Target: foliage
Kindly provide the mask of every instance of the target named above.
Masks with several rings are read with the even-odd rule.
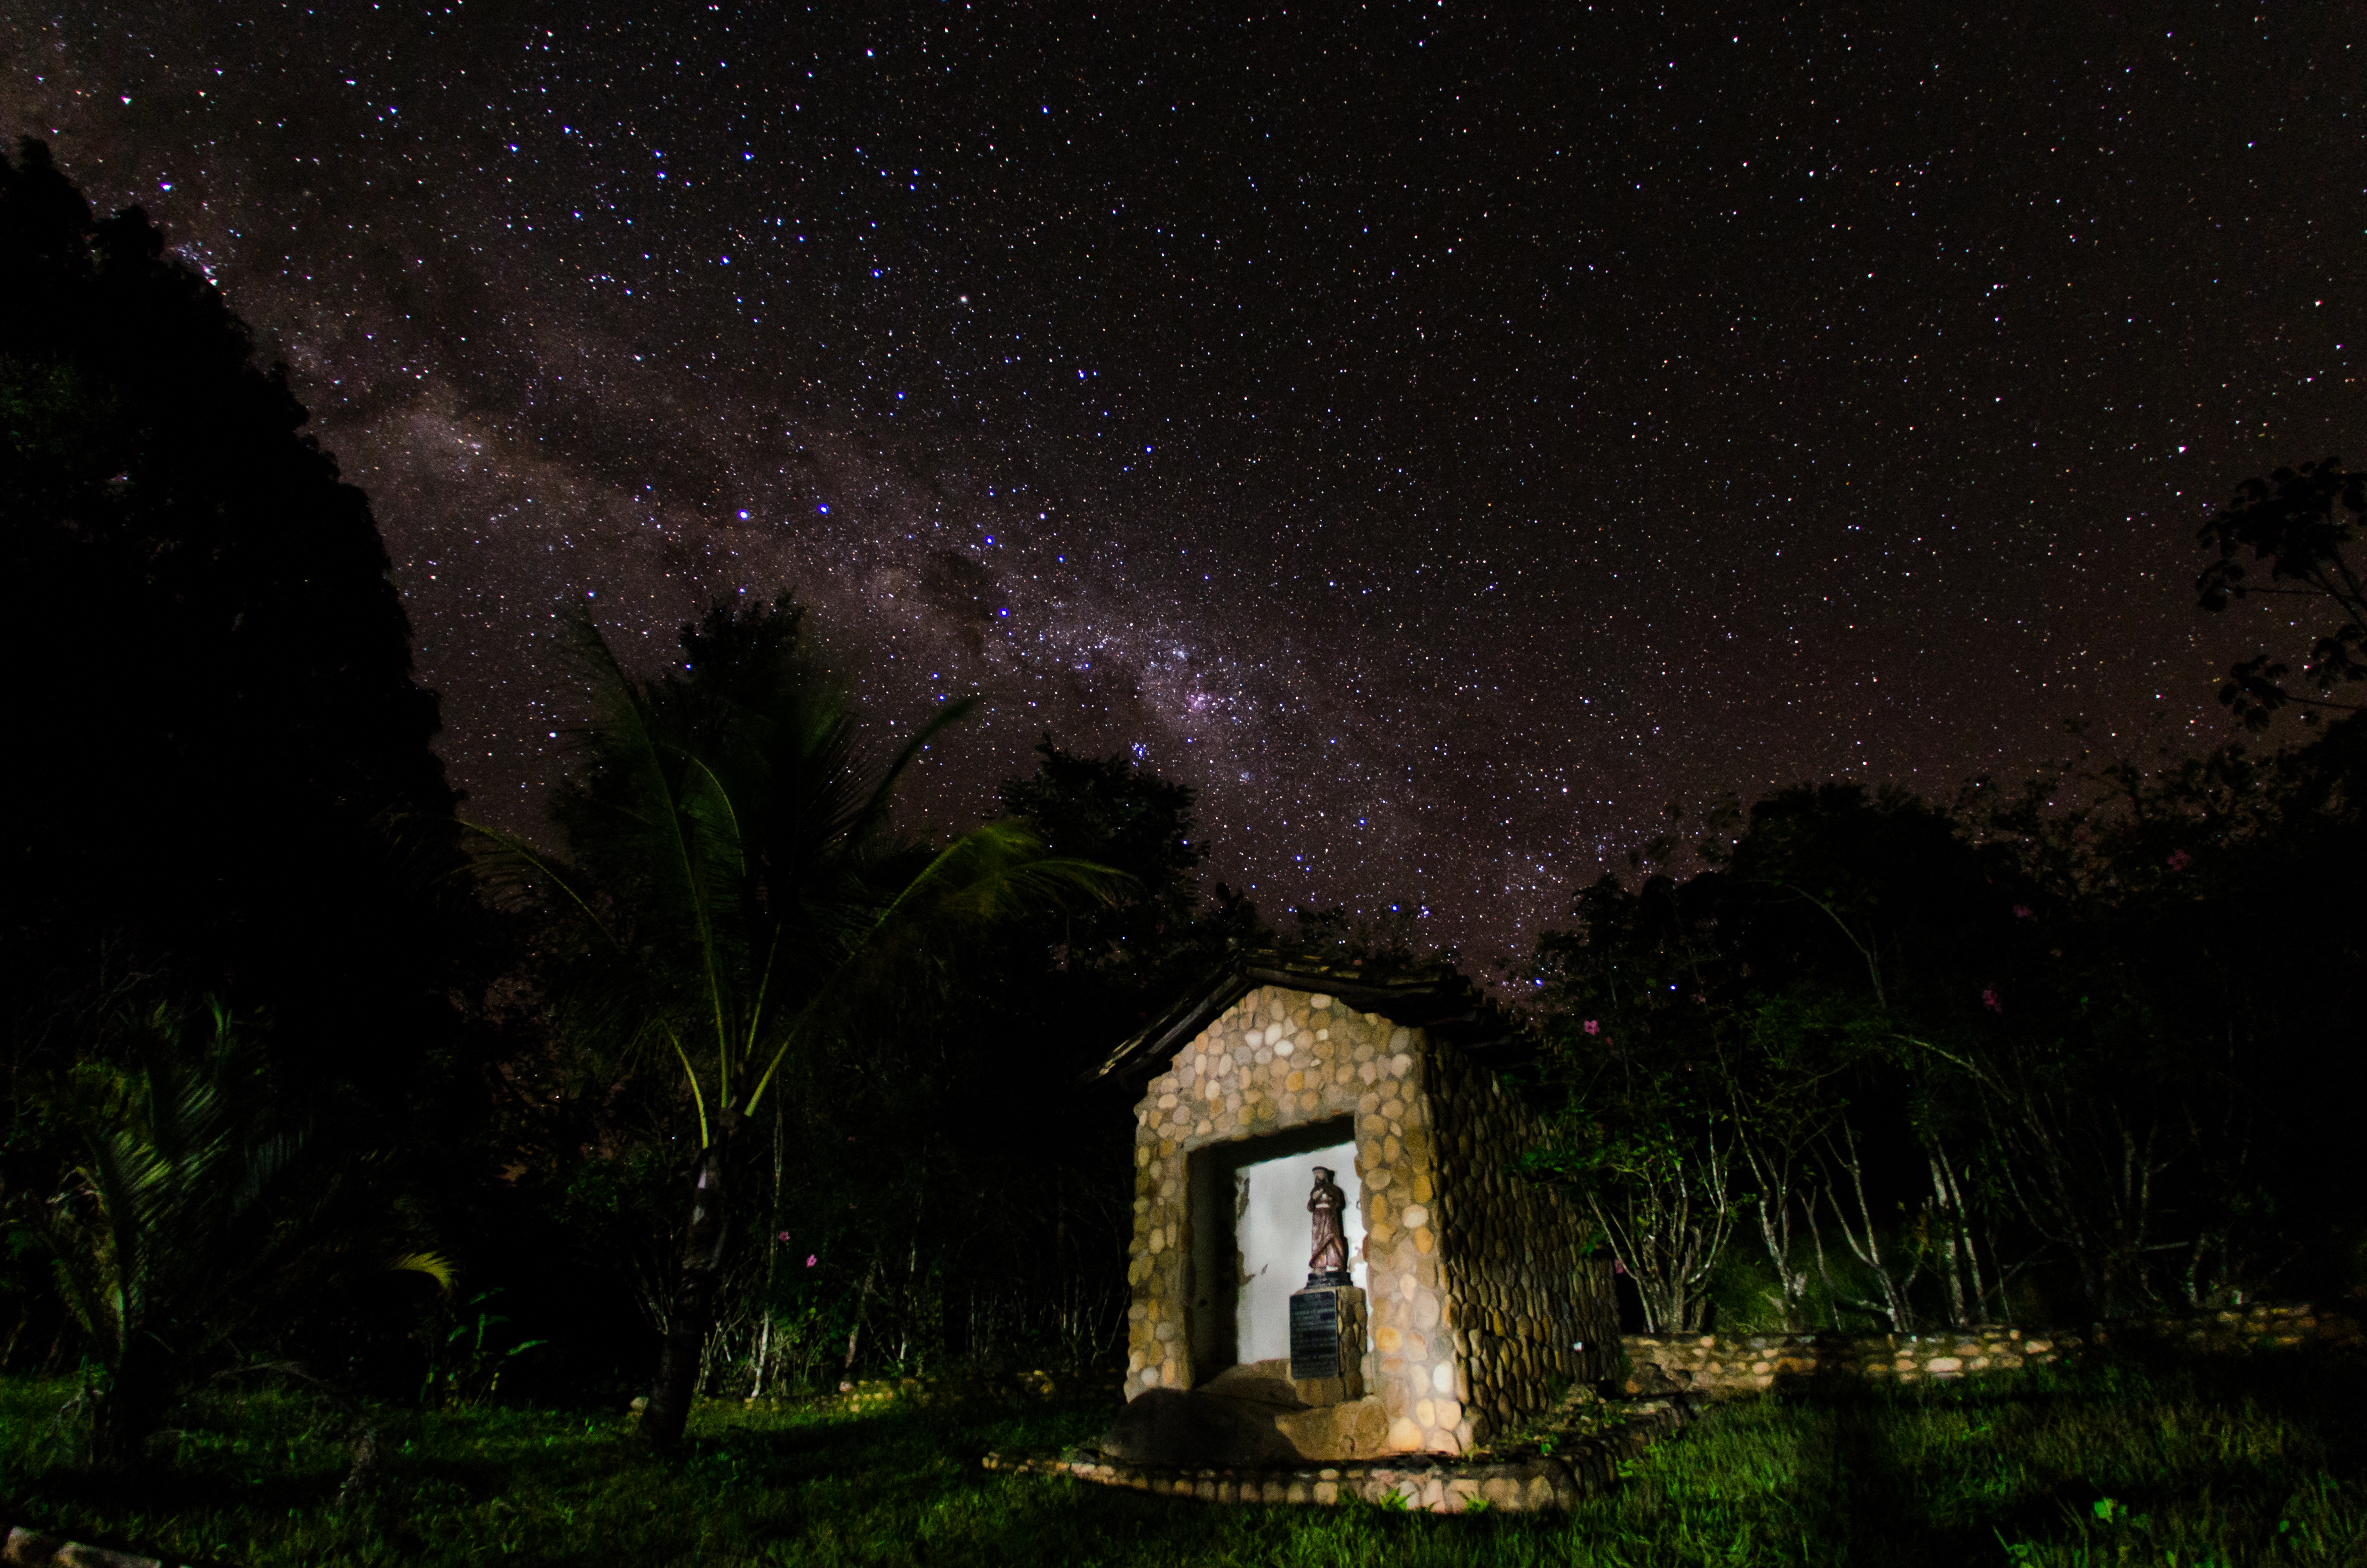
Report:
[[[5,776],[9,903],[0,932],[3,1051],[39,1057],[114,976],[142,974],[153,996],[187,1006],[208,994],[276,1021],[265,1046],[290,1090],[316,1096],[315,1114],[383,1125],[421,1108],[464,1030],[455,1005],[501,957],[457,871],[453,796],[429,742],[437,727],[436,698],[413,683],[408,626],[367,500],[309,437],[283,371],[256,365],[251,332],[137,208],[98,222],[38,142],[0,163],[0,656],[23,672],[13,726],[25,765]]]
[[[523,1339],[498,1332],[511,1320],[492,1309],[501,1289],[474,1292],[464,1304],[452,1301],[448,1285],[438,1313],[421,1333],[427,1348],[427,1369],[422,1384],[421,1403],[429,1408],[479,1406],[493,1403],[510,1361],[548,1343],[539,1339]]]
[[[2124,1247],[2125,1273],[2148,1248],[2177,1243],[2145,1258],[2155,1293],[2191,1304],[2236,1299],[2272,1279],[2316,1288],[2343,1282],[2327,1268],[2360,1233],[2357,1222],[2324,1202],[2350,1133],[2338,1104],[2367,1085],[2355,1047],[2367,937],[2352,892],[2367,867],[2367,823],[2359,789],[2367,777],[2367,725],[2355,716],[2327,726],[2306,744],[2259,756],[2239,743],[2146,771],[2120,763],[2093,777],[2094,797],[2051,812],[2000,801],[1989,830],[2010,837],[2039,887],[2033,930],[2050,939],[2023,985],[2070,1045],[2039,1056],[2022,1097],[2048,1096],[2100,1131],[2129,1126],[2135,1153],[2064,1183],[2091,1214],[2146,1196],[2129,1176],[2158,1163],[2166,1175],[2149,1201],[2176,1229]],[[1995,1071],[2024,1073],[2025,1064],[2000,1053]]]
[[[1699,1224],[1723,1194],[1756,1228],[1788,1326],[1866,1320],[1897,1333],[2033,1312],[2041,1317],[2230,1301],[2271,1287],[2340,1285],[2360,1227],[2330,1194],[2344,1095],[2361,1075],[2352,1039],[2366,932],[2346,893],[2367,861],[2358,786],[2367,735],[2355,719],[2330,726],[2307,746],[2258,758],[2239,744],[2150,770],[2119,761],[2084,774],[2067,768],[2015,796],[1980,786],[1953,808],[1838,785],[1781,791],[1754,805],[1739,830],[1705,844],[1696,875],[1598,883],[1579,897],[1574,927],[1541,937],[1533,976],[1559,1121],[1537,1168],[1591,1181],[1604,1224],[1655,1324],[1690,1325],[1720,1267],[1717,1230]],[[2296,967],[2289,938],[2311,932],[2308,957]]]
[[[1027,824],[1053,854],[1111,867],[1131,879],[1125,894],[1077,911],[1061,911],[1061,960],[1091,966],[1155,964],[1167,937],[1186,928],[1194,918],[1198,892],[1195,873],[1206,856],[1206,846],[1193,842],[1194,790],[1148,773],[1127,756],[1094,758],[1067,753],[1046,735],[1035,749],[1039,763],[1034,776],[1004,781],[997,791],[1006,817]]]
[[[745,611],[721,604],[683,634],[685,670],[645,682],[627,675],[594,628],[582,633],[604,711],[584,736],[584,764],[553,805],[572,862],[493,830],[509,873],[546,893],[574,943],[559,980],[565,1027],[620,1066],[654,1058],[680,1068],[703,1148],[757,1110],[794,1050],[821,1050],[847,1037],[856,1013],[941,971],[985,932],[1025,913],[1096,897],[1112,878],[1099,866],[1048,856],[1033,834],[1016,824],[988,824],[933,851],[889,837],[886,812],[902,770],[965,709],[954,704],[914,735],[885,767],[867,773],[855,753],[855,715],[833,683],[798,656],[801,613],[786,598]]]
[[[1291,932],[1248,939],[1244,945],[1271,946],[1294,960],[1331,965],[1357,965],[1369,973],[1402,972],[1458,962],[1459,951],[1452,945],[1441,946],[1427,940],[1420,924],[1421,916],[1400,905],[1391,905],[1389,912],[1369,916],[1357,916],[1342,906],[1295,909]]]
[[[656,1441],[672,1441],[707,1366],[708,1337],[731,1263],[739,1135],[781,1077],[859,1051],[883,1020],[910,1018],[915,1000],[941,993],[956,961],[1013,919],[1098,896],[1116,875],[1093,863],[1052,857],[1022,824],[990,823],[934,851],[893,838],[887,824],[893,788],[906,767],[964,710],[955,704],[913,735],[884,767],[866,768],[856,753],[855,714],[838,687],[798,653],[801,614],[786,597],[769,606],[719,605],[683,635],[684,666],[646,681],[627,674],[595,628],[580,629],[600,711],[584,736],[582,767],[553,802],[570,859],[490,829],[504,871],[547,900],[568,952],[553,977],[563,1029],[618,1070],[661,1061],[688,1103],[675,1133],[692,1152],[677,1256],[649,1297],[665,1340],[647,1428]],[[776,1208],[782,1165],[776,1142]]]
[[[735,1343],[752,1358],[764,1344],[805,1346],[802,1376],[827,1384],[862,1367],[903,1373],[1101,1364],[1123,1330],[1130,1122],[1127,1101],[1089,1071],[1254,926],[1254,911],[1219,886],[1212,906],[1203,906],[1192,875],[1200,859],[1191,790],[1151,776],[1128,757],[1078,757],[1045,742],[1033,776],[1002,786],[1002,803],[1058,857],[1106,866],[1127,877],[1102,898],[1010,921],[947,990],[866,1042],[866,1050],[819,1065],[804,1101],[830,1132],[811,1144],[832,1157],[810,1167],[793,1158],[782,1229],[793,1238],[771,1256],[775,1281],[788,1281],[787,1307],[741,1330]],[[731,1379],[733,1388],[753,1387],[761,1373]]]
[[[270,1107],[266,1080],[224,1012],[213,1012],[210,1037],[198,1049],[184,1042],[177,1020],[159,1010],[136,1065],[83,1062],[49,1093],[50,1108],[83,1149],[64,1187],[44,1204],[19,1203],[19,1216],[51,1244],[59,1288],[93,1355],[92,1419],[98,1452],[116,1460],[136,1458],[170,1405],[198,1380],[221,1369],[237,1340],[289,1314],[374,1235],[345,1161]],[[399,1255],[391,1267],[451,1282],[450,1264],[432,1252]]]
[[[2336,689],[2367,677],[2367,582],[2351,558],[2361,514],[2367,512],[2367,472],[2344,471],[2338,457],[2244,481],[2233,500],[2203,523],[2199,540],[2217,555],[2197,579],[2201,608],[2214,613],[2253,595],[2302,597],[2328,604],[2339,617],[2334,630],[2316,638],[2300,671],[2301,683],[2316,696],[2294,691],[2284,683],[2293,672],[2288,663],[2264,653],[2233,665],[2219,699],[2253,731],[2262,730],[2287,705],[2300,704],[2304,723],[2316,723],[2323,710],[2357,711],[2360,705],[2335,699]],[[2266,566],[2268,582],[2254,581],[2242,557],[2248,551],[2253,566]]]
[[[1002,802],[1058,857],[1106,866],[1126,877],[1102,898],[1010,921],[948,989],[857,1054],[826,1063],[810,1083],[809,1104],[828,1108],[830,1166],[795,1171],[785,1257],[801,1319],[836,1333],[830,1381],[862,1365],[903,1373],[1096,1364],[1108,1355],[1124,1321],[1123,1257],[1130,1226],[1125,1171],[1131,1149],[1126,1102],[1088,1074],[1111,1048],[1202,974],[1254,915],[1220,887],[1213,911],[1201,909],[1193,873],[1200,859],[1190,790],[1161,780],[1127,757],[1077,757],[1046,741],[1033,776],[1004,784]]]
[[[153,1046],[124,1019],[200,1015],[213,1001],[247,1021],[244,1067],[269,1084],[277,1127],[311,1129],[300,1165],[335,1150],[390,1150],[365,1182],[377,1204],[401,1186],[419,1214],[463,1212],[485,1148],[471,1093],[490,980],[512,959],[505,933],[476,903],[459,850],[451,790],[433,749],[437,699],[413,681],[408,624],[368,501],[303,429],[307,414],[221,295],[136,208],[98,220],[38,142],[0,163],[0,655],[24,672],[5,786],[6,904],[0,915],[0,1187],[24,1204],[48,1199],[72,1168],[105,1176],[86,1134],[99,1101],[182,1091],[148,1079]],[[96,1348],[48,1278],[52,1253],[18,1229],[0,1260],[0,1353],[66,1366]],[[410,1292],[383,1292],[334,1326],[309,1312],[300,1349],[342,1379],[401,1348]],[[125,1187],[108,1200],[164,1201]]]
[[[1716,1021],[1701,992],[1703,951],[1673,883],[1658,877],[1632,893],[1607,877],[1580,894],[1579,928],[1541,937],[1535,980],[1543,986],[1554,1073],[1563,1093],[1549,1141],[1531,1155],[1532,1171],[1572,1183],[1638,1290],[1648,1332],[1697,1330],[1711,1278],[1738,1215],[1735,1129],[1722,1074]]]

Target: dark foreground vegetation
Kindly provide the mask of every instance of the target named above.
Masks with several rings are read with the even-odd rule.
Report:
[[[678,1456],[655,1456],[617,1419],[516,1409],[383,1413],[386,1450],[375,1481],[339,1502],[351,1460],[344,1415],[288,1393],[207,1395],[176,1435],[173,1477],[130,1484],[62,1462],[52,1415],[62,1386],[16,1381],[0,1391],[0,1494],[82,1532],[207,1561],[244,1564],[531,1562],[551,1564],[1950,1564],[2348,1565],[2367,1553],[2366,1368],[2293,1357],[2246,1363],[2112,1367],[1832,1398],[1787,1393],[1729,1406],[1629,1463],[1617,1491],[1563,1517],[1411,1515],[1377,1508],[1233,1508],[981,1471],[984,1451],[1088,1440],[1109,1418],[1107,1408],[903,1412],[852,1418],[718,1403],[698,1409]]]
[[[1267,944],[1381,968],[1434,961],[1415,928],[1302,910],[1279,928],[1221,884],[1205,890],[1189,789],[1047,740],[991,824],[935,835],[901,827],[896,784],[922,747],[959,744],[961,703],[875,748],[791,598],[734,594],[681,632],[679,659],[629,668],[590,622],[569,629],[583,699],[567,778],[531,822],[477,823],[446,779],[378,528],[234,314],[136,210],[102,220],[29,142],[0,180],[0,653],[20,678],[11,767],[0,770],[0,1340],[11,1507],[241,1561],[473,1557],[751,1561],[1572,1554],[1620,1561],[1960,1560],[2029,1547],[2038,1562],[2356,1552],[2359,1470],[2340,1434],[2357,1373],[2270,1362],[1745,1409],[1638,1465],[1635,1485],[1571,1525],[1209,1512],[989,1480],[974,1469],[984,1446],[1089,1436],[1108,1413],[845,1421],[771,1410],[863,1374],[1107,1367],[1122,1351],[1130,1108],[1087,1070],[1233,949]],[[1814,784],[1680,815],[1494,983],[1535,1026],[1520,1081],[1553,1126],[1530,1168],[1580,1193],[1637,1328],[1877,1330],[2059,1322],[2367,1288],[2355,1124],[2367,1095],[2367,589],[2351,567],[2367,478],[2329,460],[2248,484],[2203,530],[2200,608],[2281,593],[2322,632],[2295,669],[2265,653],[2229,672],[2240,736],[2201,755],[2082,756],[2027,782],[1975,781],[1955,800]],[[337,1497],[364,1431],[380,1432],[379,1471]]]

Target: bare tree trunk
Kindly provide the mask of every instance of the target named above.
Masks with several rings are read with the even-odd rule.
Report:
[[[1950,1325],[1960,1329],[1968,1325],[1965,1291],[1959,1266],[1959,1238],[1964,1227],[1954,1207],[1951,1191],[1942,1176],[1937,1153],[1927,1149],[1927,1161],[1934,1195],[1932,1210],[1944,1230],[1939,1244],[1948,1293]]]
[[[1780,1309],[1787,1329],[1803,1328],[1805,1297],[1809,1277],[1804,1268],[1795,1268],[1791,1251],[1796,1241],[1793,1233],[1795,1151],[1775,1152],[1762,1148],[1754,1138],[1738,1139],[1743,1153],[1759,1186],[1758,1219],[1763,1244],[1779,1278]]]
[[[1707,1280],[1730,1234],[1734,1215],[1728,1194],[1732,1145],[1717,1142],[1714,1122],[1707,1129],[1698,1168],[1689,1165],[1683,1152],[1670,1153],[1659,1166],[1628,1177],[1626,1198],[1608,1206],[1590,1188],[1588,1203],[1637,1290],[1648,1333],[1684,1333],[1697,1330]]]
[[[659,1361],[640,1429],[644,1438],[662,1449],[679,1441],[698,1388],[705,1344],[715,1317],[730,1218],[726,1175],[729,1149],[739,1118],[729,1111],[721,1118],[716,1137],[694,1164],[691,1216],[684,1239]]]
[[[1621,1223],[1592,1191],[1588,1191],[1588,1202],[1598,1226],[1610,1240],[1614,1255],[1614,1267],[1625,1272],[1637,1287],[1646,1334],[1661,1333],[1657,1294],[1637,1270],[1626,1267],[1626,1259],[1634,1256],[1641,1265],[1640,1248],[1644,1238],[1636,1229]]]
[[[2051,1064],[2013,1049],[1994,1062],[1932,1052],[1965,1071],[1978,1088],[2001,1185],[2015,1207],[2041,1238],[2064,1251],[2077,1268],[2091,1311],[2105,1315],[2135,1306],[2145,1295],[2142,1258],[2153,1250],[2154,1180],[2171,1167],[2191,1142],[2141,1099],[2131,1105],[2060,1082]]]
[[[876,1256],[858,1297],[856,1312],[849,1332],[841,1381],[851,1377],[857,1357],[860,1335],[867,1313],[867,1307],[880,1269]]]
[[[906,1308],[897,1315],[900,1334],[897,1362],[904,1375],[912,1375],[917,1369],[912,1348],[916,1328],[925,1310],[922,1303],[922,1289],[917,1265],[917,1225],[912,1235],[908,1256],[905,1290]]]
[[[1837,1146],[1829,1133],[1824,1139],[1827,1162],[1846,1176],[1857,1212],[1855,1225],[1833,1192],[1840,1184],[1829,1178],[1835,1173],[1829,1168],[1826,1196],[1848,1245],[1860,1261],[1875,1274],[1883,1290],[1884,1301],[1852,1303],[1859,1307],[1882,1312],[1890,1320],[1893,1333],[1914,1334],[1915,1317],[1908,1292],[1920,1270],[1920,1259],[1899,1279],[1883,1256],[1876,1221],[1863,1190],[1862,1163],[1851,1127],[1844,1121],[1840,1127],[1841,1141]]]
[[[1954,1218],[1956,1237],[1961,1243],[1970,1286],[1971,1318],[1957,1326],[2004,1321],[2004,1279],[2000,1277],[1996,1279],[1992,1307],[1992,1291],[1984,1279],[1983,1267],[1976,1244],[1972,1211],[1965,1199],[1961,1183],[1943,1146],[1934,1142],[1931,1150],[1935,1184]],[[1999,1265],[1993,1256],[1990,1270],[1993,1275]]]
[[[761,1397],[764,1383],[774,1326],[774,1288],[779,1252],[780,1199],[784,1164],[781,1100],[775,1100],[772,1132],[772,1179],[764,1244],[765,1263],[759,1302],[763,1322],[754,1355],[750,1400]]]
[[[1822,1244],[1821,1229],[1816,1219],[1815,1196],[1809,1198],[1806,1212],[1820,1277],[1826,1290],[1829,1326],[1837,1333],[1843,1327],[1840,1314],[1840,1298],[1832,1275],[1827,1254]]]

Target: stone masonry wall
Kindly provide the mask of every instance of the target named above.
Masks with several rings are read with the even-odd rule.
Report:
[[[1608,1377],[1616,1365],[1618,1324],[1609,1262],[1583,1259],[1579,1245],[1588,1231],[1569,1197],[1522,1176],[1516,1162],[1540,1133],[1532,1111],[1493,1074],[1444,1042],[1433,1047],[1431,1096],[1439,1126],[1439,1202],[1459,1371],[1455,1393],[1466,1408],[1460,1437],[1467,1447],[1553,1403],[1570,1385]]]
[[[2345,1312],[2267,1303],[2211,1313],[2091,1325],[2075,1330],[2025,1330],[2000,1326],[1914,1335],[1774,1335],[1745,1336],[1626,1336],[1629,1391],[1646,1392],[1685,1389],[1724,1395],[1769,1388],[1780,1377],[1814,1377],[1906,1382],[2050,1364],[2118,1346],[2150,1345],[2223,1354],[2310,1346],[2359,1346],[2363,1342],[2359,1320]]]
[[[1189,1258],[1193,1254],[1187,1159],[1197,1149],[1342,1117],[1353,1117],[1360,1183],[1372,1336],[1365,1367],[1366,1387],[1385,1403],[1390,1451],[1459,1451],[1468,1439],[1433,1209],[1437,1179],[1434,1142],[1423,1082],[1431,1049],[1426,1037],[1375,1014],[1357,1014],[1325,995],[1263,986],[1224,1012],[1150,1083],[1138,1108],[1137,1173],[1127,1397],[1155,1388],[1187,1388],[1220,1369],[1193,1367]]]

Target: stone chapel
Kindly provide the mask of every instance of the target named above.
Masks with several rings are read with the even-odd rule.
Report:
[[[1568,1194],[1522,1176],[1516,1163],[1538,1134],[1535,1115],[1501,1076],[1528,1055],[1520,1024],[1447,966],[1388,974],[1266,954],[1243,956],[1115,1052],[1100,1072],[1138,1091],[1127,1392],[1130,1404],[1112,1436],[1145,1432],[1250,1420],[1264,1459],[1353,1459],[1385,1453],[1462,1453],[1549,1403],[1569,1384],[1610,1376],[1619,1344],[1609,1264],[1580,1256],[1588,1229]],[[1326,1395],[1290,1379],[1292,1296],[1308,1285],[1309,1173],[1320,1165],[1343,1191],[1350,1270],[1363,1306],[1361,1377]]]

